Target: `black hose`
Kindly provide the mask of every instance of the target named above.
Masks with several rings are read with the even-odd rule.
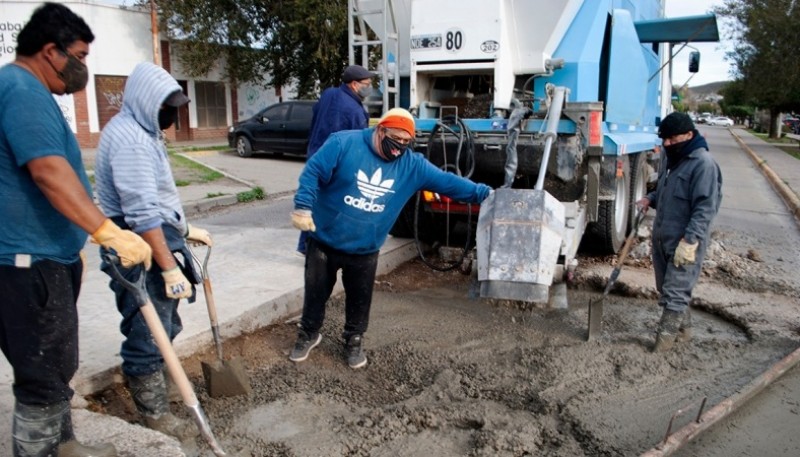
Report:
[[[443,164],[438,168],[469,179],[475,171],[475,158],[474,143],[471,132],[461,119],[450,116],[437,123],[429,135],[428,146],[426,150],[426,159],[430,162],[430,151],[436,135],[440,131],[451,134],[459,139],[454,163],[448,163],[446,141],[442,140],[442,150]],[[414,214],[413,230],[416,248],[421,261],[430,268],[436,271],[449,271],[458,267],[462,264],[468,253],[471,240],[472,207],[468,204],[467,227],[466,241],[461,255],[456,262],[446,262],[444,267],[434,264],[425,257],[419,237],[419,223],[421,192],[417,192]],[[460,166],[462,150],[465,150],[466,156],[465,171]],[[446,119],[459,128],[457,132],[451,126],[444,123]],[[450,229],[448,224],[446,230]]]

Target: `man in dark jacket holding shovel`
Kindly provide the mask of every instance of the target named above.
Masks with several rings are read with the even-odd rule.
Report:
[[[651,207],[657,210],[652,233],[652,257],[655,273],[657,289],[660,293],[659,304],[663,309],[657,332],[654,352],[669,351],[676,341],[686,341],[690,338],[691,320],[689,309],[693,288],[698,280],[710,238],[710,226],[720,207],[722,179],[719,167],[710,155],[706,141],[698,132],[687,114],[674,112],[664,118],[660,125],[658,135],[662,138],[665,158],[660,169],[657,189],[636,203],[642,210]]]

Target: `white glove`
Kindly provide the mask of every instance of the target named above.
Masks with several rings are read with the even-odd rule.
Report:
[[[210,247],[213,243],[210,234],[207,230],[187,224],[188,231],[187,232],[186,239],[196,245],[203,244]]]
[[[309,210],[294,210],[291,214],[291,220],[294,227],[302,231],[307,231],[314,232],[316,229],[312,216],[312,212]]]
[[[696,263],[696,253],[699,242],[691,244],[682,239],[681,239],[674,253],[673,262],[676,268],[682,265],[690,265]]]
[[[176,267],[161,273],[165,283],[166,294],[168,298],[178,299],[191,297],[192,293],[192,286],[182,272],[179,267]]]

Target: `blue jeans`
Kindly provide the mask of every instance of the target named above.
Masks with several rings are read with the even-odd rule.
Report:
[[[117,307],[122,316],[120,329],[125,338],[121,346],[120,354],[123,360],[122,369],[124,375],[138,377],[148,375],[161,370],[163,366],[163,358],[139,309],[142,305],[132,293],[116,280],[112,279],[109,285],[115,295]],[[182,325],[178,310],[178,299],[172,299],[167,297],[161,268],[153,261],[151,269],[145,272],[143,266],[137,265],[129,269],[117,266],[118,270],[127,281],[135,283],[144,271],[146,275],[145,283],[148,295],[171,341],[182,331]],[[103,262],[100,268],[109,275],[110,265]]]
[[[337,271],[341,268],[345,297],[345,323],[343,337],[346,342],[350,336],[363,334],[367,331],[374,283],[379,252],[362,255],[345,253],[329,247],[310,237],[307,241],[307,249],[305,265],[305,292],[301,328],[309,335],[316,334],[322,327],[325,315],[326,302],[330,297],[337,278]]]

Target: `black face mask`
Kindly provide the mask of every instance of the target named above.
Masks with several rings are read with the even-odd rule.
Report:
[[[64,68],[60,71],[57,70],[54,65],[50,62],[51,65],[59,77],[65,85],[65,94],[71,94],[84,89],[87,85],[89,76],[87,66],[74,56],[68,53],[61,51],[67,58],[67,63]]]
[[[159,110],[158,117],[159,130],[165,130],[172,126],[175,122],[177,118],[177,114],[178,110],[176,107],[165,106],[163,109]]]
[[[381,152],[385,160],[390,162],[396,160],[402,156],[405,151],[408,147],[407,145],[404,145],[394,140],[385,135],[381,142]]]
[[[682,158],[683,154],[682,153],[686,146],[691,140],[681,141],[683,142],[674,143],[664,147],[667,157],[667,165],[670,170],[679,163]]]

